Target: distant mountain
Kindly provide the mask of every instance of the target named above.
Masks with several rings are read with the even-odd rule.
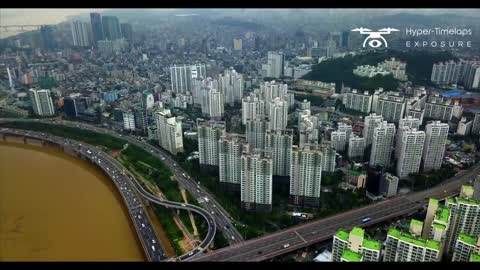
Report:
[[[403,26],[416,25],[428,27],[432,27],[450,25],[457,25],[459,26],[480,24],[480,17],[472,17],[455,14],[428,15],[415,14],[407,13],[399,13],[397,14],[381,16],[372,18],[369,22],[371,24],[375,24],[393,26]]]

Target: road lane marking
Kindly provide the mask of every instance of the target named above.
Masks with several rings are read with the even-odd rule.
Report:
[[[296,231],[294,231],[301,239],[302,240],[306,243],[308,242]]]

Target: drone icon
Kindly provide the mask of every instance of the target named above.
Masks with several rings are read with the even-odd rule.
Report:
[[[372,31],[371,29],[364,28],[360,27],[362,28],[356,28],[350,31],[353,31],[360,32],[360,34],[368,34],[367,38],[365,39],[363,43],[363,47],[365,47],[367,43],[368,39],[369,40],[368,45],[373,48],[377,48],[383,45],[384,43],[385,47],[388,47],[388,44],[386,40],[382,35],[390,34],[392,32],[399,31],[398,29],[390,28],[384,28],[376,31]]]

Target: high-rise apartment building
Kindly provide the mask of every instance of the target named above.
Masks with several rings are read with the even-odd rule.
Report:
[[[153,94],[149,92],[145,92],[143,93],[142,94],[142,105],[145,110],[147,110],[153,108],[155,103]]]
[[[270,212],[272,208],[272,176],[273,166],[271,157],[270,157],[262,151],[253,151],[249,153],[244,153],[241,157],[241,200],[242,208],[261,212]]]
[[[425,129],[426,133],[423,153],[422,160],[423,158],[423,171],[427,172],[433,170],[437,170],[441,167],[444,157],[448,134],[449,125],[445,123],[441,123],[440,121],[432,121],[427,124]]]
[[[478,235],[477,237],[470,235],[460,233],[456,241],[452,258],[452,262],[467,262],[471,259],[473,254],[480,255],[480,238]]]
[[[218,142],[219,171],[219,179],[220,183],[227,184],[234,187],[238,190],[240,188],[241,178],[241,168],[242,170],[241,161],[242,153],[248,151],[248,145],[246,142],[245,138],[237,134],[231,134],[227,133],[221,137]]]
[[[263,150],[265,146],[265,135],[269,125],[268,120],[267,120],[263,117],[257,117],[257,118],[249,120],[247,120],[246,125],[246,139],[248,143],[252,149],[259,149]]]
[[[321,186],[321,180],[324,158],[322,150],[318,145],[306,145],[303,147],[294,146],[292,150],[291,166],[290,171],[290,203],[296,205],[304,207],[304,206],[319,207]]]
[[[147,134],[148,123],[148,119],[147,110],[143,108],[143,107],[139,105],[140,106],[136,106],[133,108],[133,112],[135,120],[135,128],[140,131],[144,134]]]
[[[224,70],[224,75],[220,74],[218,80],[220,93],[221,91],[225,97],[225,102],[232,106],[237,102],[240,102],[242,98],[244,89],[244,82],[243,75],[238,73],[232,68]]]
[[[364,128],[363,127],[362,134],[363,138],[365,138],[366,146],[368,146],[372,144],[374,132],[375,128],[379,125],[384,121],[382,116],[381,115],[377,115],[373,113],[368,116],[365,117]]]
[[[419,129],[421,123],[420,119],[417,119],[410,116],[405,117],[407,118],[400,119],[396,136],[395,140],[396,144],[395,149],[395,156],[398,160],[401,151],[398,150],[401,148],[402,136],[403,127],[408,127],[411,129]]]
[[[55,112],[52,99],[50,90],[46,89],[38,90],[32,88],[32,89],[29,90],[29,95],[34,113],[39,116],[52,116],[56,113]]]
[[[425,139],[425,132],[417,130],[414,128],[412,129],[407,126],[403,126],[402,129],[399,148],[394,150],[399,151],[399,155],[396,166],[396,173],[399,178],[403,178],[407,177],[411,174],[419,172],[424,145]]]
[[[474,135],[480,135],[480,113],[476,112],[475,115],[471,132]]]
[[[127,111],[123,112],[123,129],[126,130],[135,130],[135,116],[133,112],[129,110],[130,111]]]
[[[348,138],[349,140],[351,133],[352,135],[352,126],[341,122],[339,122],[337,128],[338,131],[344,131],[346,134],[346,140],[348,143]]]
[[[265,108],[264,101],[259,98],[256,94],[252,93],[250,95],[242,99],[242,122],[245,126],[248,119],[249,120],[254,119],[258,116],[263,117],[261,116],[265,116]]]
[[[379,165],[387,168],[390,163],[391,156],[394,139],[395,133],[395,124],[384,121],[375,128],[374,131],[372,144],[372,148],[369,165],[373,166]]]
[[[104,40],[105,38],[103,30],[103,28],[101,16],[99,13],[90,13],[90,19],[92,31],[93,40],[94,44],[100,40]]]
[[[194,80],[201,78],[206,78],[206,68],[205,64],[195,64],[193,65],[174,65],[170,67],[170,71],[171,87],[173,92],[178,93],[182,93],[184,94],[188,92],[192,92],[192,85]]]
[[[362,160],[364,156],[365,146],[366,148],[365,138],[362,138],[355,135],[351,135],[348,141],[348,158],[351,159],[358,159]]]
[[[336,161],[336,153],[335,149],[331,146],[331,142],[327,141],[323,141],[320,145],[320,148],[322,152],[323,156],[322,168],[322,172],[325,172],[332,173],[335,171]]]
[[[268,52],[267,60],[267,64],[266,77],[273,78],[279,78],[283,76],[284,72],[285,60],[285,56],[283,52]]]
[[[226,132],[225,122],[221,121],[206,121],[202,119],[197,119],[197,134],[198,138],[199,160],[199,165],[215,166],[219,166],[218,146],[218,142],[222,136],[224,136]]]
[[[287,100],[288,92],[288,88],[287,84],[282,84],[278,82],[274,81],[269,81],[271,82],[266,81],[268,82],[261,83],[260,86],[260,92],[262,96],[261,99],[263,99],[265,103],[266,107],[266,111],[268,112],[269,108],[270,107],[268,107],[271,101],[278,97],[283,100]]]
[[[222,93],[216,89],[206,89],[203,93],[201,108],[202,106],[202,113],[207,116],[211,118],[219,120],[223,118],[224,112],[224,97],[223,93]]]
[[[90,30],[91,28],[89,24],[84,22],[78,21],[72,21],[71,24],[71,29],[73,41],[73,45],[76,46],[83,47],[87,47],[91,45],[90,35],[91,37]]]
[[[384,120],[389,122],[398,123],[400,119],[402,119],[404,115],[405,107],[406,103],[405,101],[405,97],[401,96],[398,92],[385,92],[378,97],[377,105],[375,109],[375,112],[380,115],[383,116]]]
[[[378,241],[366,238],[364,229],[355,226],[350,232],[343,230],[338,230],[333,237],[332,254],[332,262],[346,261],[350,262],[359,261],[379,262],[381,258],[381,252],[382,244]]]
[[[359,92],[355,89],[351,90],[351,91],[344,93],[343,99],[343,103],[345,106],[345,108],[354,110],[359,111],[365,113],[370,113],[371,111],[372,99],[372,95],[370,95],[368,91],[364,91],[363,93]]]
[[[288,102],[281,99],[281,98],[277,97],[269,103],[269,108],[267,116],[269,119],[269,129],[272,130],[281,130],[286,128],[287,127],[288,117]]]
[[[102,21],[103,31],[105,39],[112,40],[121,39],[122,35],[119,21],[117,17],[115,16],[103,16],[101,17]]]
[[[453,110],[454,106],[450,100],[444,100],[443,97],[435,96],[430,96],[425,105],[424,110],[424,117],[430,119],[443,121],[447,122],[451,120],[453,116]]]
[[[389,173],[385,173],[383,178],[382,191],[382,192],[386,198],[388,198],[396,195],[398,190],[398,188],[399,178]]]
[[[341,152],[345,151],[345,147],[347,142],[347,132],[338,130],[336,131],[331,132],[331,140],[332,146],[337,152]]]
[[[289,129],[284,130],[270,130],[266,132],[265,139],[265,151],[268,152],[272,159],[273,169],[272,175],[283,176],[290,176],[290,167],[292,156],[293,130]]]
[[[169,109],[162,109],[164,110],[155,113],[155,120],[156,120],[159,144],[162,148],[175,155],[179,152],[183,152],[183,137],[181,120],[172,115]]]

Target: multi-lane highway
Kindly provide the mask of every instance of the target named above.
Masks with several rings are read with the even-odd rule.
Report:
[[[315,221],[314,221],[275,233],[221,249],[194,259],[194,261],[262,261],[317,243],[330,239],[339,228],[350,229],[356,226],[367,226],[400,216],[413,213],[426,205],[429,198],[433,197],[439,199],[444,199],[458,194],[461,185],[468,182],[480,173],[480,165],[476,165],[470,169],[446,181],[440,185],[425,191],[412,193],[374,204]],[[364,223],[361,221],[366,217],[370,217],[371,221]]]
[[[146,191],[138,181],[117,161],[109,155],[95,147],[87,144],[43,133],[21,130],[2,128],[0,134],[12,135],[33,138],[44,141],[48,141],[64,148],[70,149],[93,162],[110,176],[123,197],[135,226],[136,230],[149,261],[161,261],[167,259],[164,249],[160,244],[155,234],[147,215],[146,216],[142,202],[137,194],[152,202],[171,208],[193,211],[201,215],[207,221],[208,227],[207,235],[200,245],[194,250],[177,258],[178,261],[187,261],[202,253],[214,240],[216,229],[215,223],[211,214],[204,209],[194,205],[177,202],[167,201],[157,197]],[[132,186],[136,191],[132,191]]]
[[[27,122],[41,122],[80,128],[96,132],[107,134],[126,141],[130,144],[135,145],[141,148],[162,160],[165,165],[171,169],[180,185],[190,192],[194,198],[202,204],[202,208],[206,209],[210,213],[214,215],[214,219],[218,229],[222,232],[231,245],[242,242],[243,238],[236,228],[233,224],[234,222],[231,217],[207,190],[185,171],[179,166],[169,153],[160,148],[138,139],[132,136],[124,136],[112,130],[89,124],[77,122],[56,119],[50,120],[42,119],[23,119],[13,118],[9,119],[5,118],[0,118],[0,122],[18,121]]]

